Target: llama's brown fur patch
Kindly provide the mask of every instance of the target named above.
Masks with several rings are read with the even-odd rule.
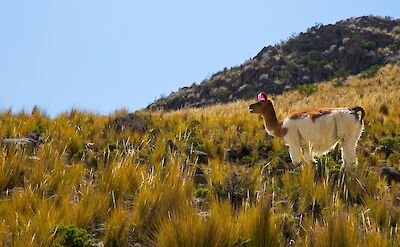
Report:
[[[333,110],[335,110],[335,108],[320,108],[322,109],[309,110],[305,111],[301,111],[293,113],[288,117],[291,119],[297,119],[302,118],[309,117],[314,121],[319,117],[332,113]]]

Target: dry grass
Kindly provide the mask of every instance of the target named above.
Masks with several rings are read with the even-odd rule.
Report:
[[[286,146],[279,140],[266,137],[261,119],[248,113],[249,100],[199,109],[188,109],[172,112],[139,112],[149,123],[149,129],[158,129],[158,134],[123,131],[117,132],[107,127],[109,120],[125,112],[116,112],[114,116],[99,116],[74,110],[50,119],[36,108],[30,113],[13,114],[9,111],[0,114],[0,137],[23,136],[34,130],[40,130],[45,143],[35,150],[24,150],[17,148],[0,148],[0,241],[2,246],[49,246],[62,242],[50,230],[59,224],[72,225],[86,229],[94,238],[108,246],[129,246],[135,244],[151,246],[344,246],[398,246],[400,242],[398,227],[400,220],[398,195],[400,186],[395,183],[389,186],[379,175],[379,170],[385,163],[400,170],[400,106],[400,66],[388,65],[380,70],[377,76],[369,79],[351,78],[341,87],[334,86],[334,81],[318,84],[316,92],[307,97],[295,90],[274,98],[277,111],[281,119],[292,111],[322,107],[362,105],[367,111],[365,130],[358,148],[359,165],[352,171],[343,171],[340,167],[338,149],[319,159],[318,166],[291,167]],[[191,148],[209,153],[209,163],[202,166],[208,183],[203,187],[196,187],[192,176],[196,168],[196,158],[189,155]],[[249,150],[246,156],[231,163],[225,160],[224,149],[229,147]],[[170,152],[167,147],[168,140],[172,140],[179,149]],[[85,148],[85,143],[95,143],[92,149]]]

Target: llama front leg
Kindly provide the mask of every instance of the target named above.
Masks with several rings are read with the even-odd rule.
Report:
[[[344,142],[342,145],[342,154],[344,166],[346,169],[350,169],[352,166],[353,162],[356,162],[357,164],[356,149],[356,143],[352,142]]]
[[[300,147],[296,145],[289,145],[289,151],[292,162],[292,163],[296,165],[300,163],[300,159],[301,151]]]

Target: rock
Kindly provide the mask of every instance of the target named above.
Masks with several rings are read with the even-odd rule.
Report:
[[[3,146],[9,146],[26,147],[35,148],[39,146],[42,142],[40,139],[38,140],[33,139],[29,137],[23,137],[19,138],[12,138],[2,139],[0,142]]]
[[[5,194],[6,196],[10,196],[14,194],[20,193],[24,191],[24,188],[22,187],[13,187],[15,188],[8,189],[1,194]]]
[[[39,157],[35,156],[28,156],[28,159],[37,161],[41,160]]]
[[[251,151],[250,149],[244,146],[240,147],[234,148],[225,148],[224,151],[224,157],[226,161],[234,162],[235,161],[240,160],[245,156],[246,156],[250,155]]]
[[[343,38],[342,41],[343,46],[344,45],[351,39],[347,37],[348,38]]]
[[[259,80],[268,80],[268,74],[266,73],[264,74],[262,74],[259,78]]]
[[[44,141],[41,137],[41,132],[36,130],[35,130],[31,132],[25,137],[21,137],[5,138],[0,140],[0,144],[7,147],[10,146],[24,147],[33,148],[37,148],[39,145],[44,143]]]
[[[167,144],[167,148],[168,152],[172,153],[179,150],[178,146],[171,140],[168,140],[166,146]]]
[[[311,79],[310,78],[308,75],[304,75],[302,78],[303,81],[307,82]]]
[[[374,57],[376,56],[376,53],[372,50],[367,52],[367,56]]]
[[[253,86],[249,84],[246,84],[242,85],[240,88],[239,86],[238,92],[241,92],[253,89]]]
[[[400,34],[400,26],[395,26],[392,30],[392,32],[397,33],[395,34]]]
[[[197,156],[198,163],[208,164],[208,154],[204,152],[197,150],[192,150],[191,155],[195,156],[196,158]]]
[[[399,51],[395,53],[386,57],[385,56],[384,63],[396,63],[400,61],[400,51]]]
[[[147,129],[147,124],[145,120],[141,117],[134,113],[131,113],[115,118],[109,125],[118,131],[122,131],[126,129],[133,131],[143,131]]]
[[[203,170],[200,166],[197,166],[195,171],[193,175],[193,179],[195,186],[196,187],[200,186],[204,186],[207,185],[207,180],[205,176],[205,174]]]
[[[230,161],[234,160],[238,157],[237,152],[238,151],[232,148],[225,148],[224,150],[224,154],[225,160]]]
[[[394,168],[390,167],[382,167],[380,172],[380,176],[382,177],[386,177],[388,184],[391,184],[392,181],[400,182],[400,172],[395,170]]]

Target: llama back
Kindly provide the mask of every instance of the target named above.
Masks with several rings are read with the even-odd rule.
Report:
[[[296,118],[292,115],[285,120],[283,124],[284,127],[289,129],[288,137],[284,138],[287,142],[302,146],[312,145],[314,150],[320,153],[326,152],[340,140],[352,140],[357,141],[361,134],[363,126],[363,121],[354,110],[346,108],[336,108],[328,110],[314,111],[310,113],[305,112],[301,114],[297,113]],[[314,112],[320,112],[319,116]]]

